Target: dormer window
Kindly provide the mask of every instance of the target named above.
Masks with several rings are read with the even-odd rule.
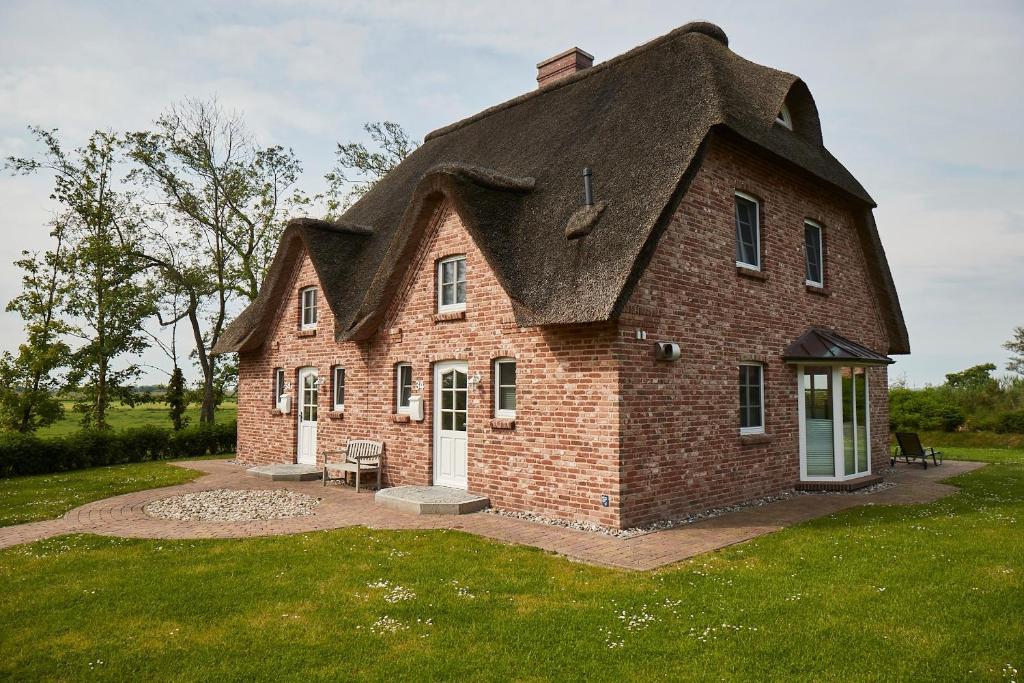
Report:
[[[783,104],[781,109],[777,117],[776,122],[791,130],[793,129],[792,120],[789,109],[786,104]]]
[[[317,325],[317,319],[318,315],[317,306],[317,289],[314,287],[309,287],[301,290],[300,294],[301,314],[301,329],[306,330],[315,329]]]
[[[464,311],[466,307],[466,255],[458,255],[439,260],[437,270],[438,312],[442,313],[457,311]]]

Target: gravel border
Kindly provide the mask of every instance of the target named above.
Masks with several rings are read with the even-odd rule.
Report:
[[[156,500],[144,506],[143,511],[151,517],[180,521],[236,522],[273,520],[307,516],[312,514],[323,499],[284,489],[213,489]]]
[[[647,526],[622,529],[617,529],[590,522],[574,521],[552,518],[537,514],[493,508],[488,508],[483,512],[501,516],[587,532],[591,532],[622,539],[633,538],[686,525],[749,508],[759,507],[798,496],[813,495],[867,495],[898,486],[897,482],[882,482],[854,491],[803,491],[791,490],[777,495],[764,497],[734,505],[716,508],[677,519],[660,521]]]

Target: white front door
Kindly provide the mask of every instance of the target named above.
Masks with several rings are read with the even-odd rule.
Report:
[[[463,489],[467,489],[467,432],[468,408],[467,363],[459,361],[436,363],[434,373],[434,469],[433,484]]]
[[[316,368],[307,367],[300,369],[298,376],[298,394],[297,398],[298,414],[298,440],[297,462],[301,464],[316,465],[318,403],[318,377]]]

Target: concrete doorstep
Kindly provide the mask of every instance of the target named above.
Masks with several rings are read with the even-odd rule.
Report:
[[[386,507],[413,514],[458,515],[473,513],[489,507],[490,503],[488,498],[462,490],[441,486],[400,486],[379,490],[375,496],[375,502]]]

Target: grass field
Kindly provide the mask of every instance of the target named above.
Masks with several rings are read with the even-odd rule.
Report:
[[[162,403],[152,403],[132,407],[118,403],[113,406],[108,415],[108,423],[115,429],[153,425],[171,428],[171,423],[167,406]],[[81,428],[81,414],[74,412],[73,402],[65,402],[65,418],[39,431],[40,436],[59,436],[74,432]],[[235,420],[237,405],[233,402],[225,402],[217,409],[216,418],[218,422],[229,422]],[[191,406],[187,413],[191,424],[198,424],[199,416],[199,406]]]
[[[902,507],[861,507],[801,525],[652,573],[624,573],[576,564],[534,549],[507,546],[456,532],[346,530],[260,539],[193,541],[143,541],[84,536],[63,537],[0,551],[0,577],[6,596],[0,603],[0,677],[21,680],[424,680],[428,679],[505,680],[1018,680],[1011,669],[1024,664],[1024,464],[1009,464],[1000,454],[998,464],[954,479],[962,492],[929,505]]]
[[[89,502],[134,491],[184,483],[199,477],[200,472],[170,465],[165,462],[145,462],[140,463],[99,467],[69,472],[0,479],[0,527],[9,525],[56,518],[73,508]]]
[[[936,446],[937,450],[941,451],[946,458],[957,460],[977,461],[994,463],[1015,464],[1024,464],[1024,448],[972,448],[949,446]]]

